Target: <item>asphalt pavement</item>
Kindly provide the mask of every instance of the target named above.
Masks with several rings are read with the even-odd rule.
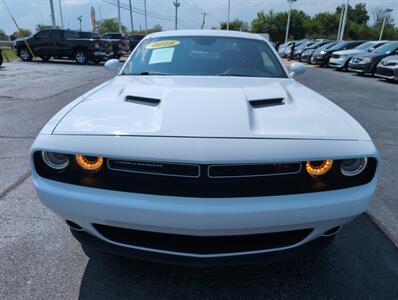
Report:
[[[90,259],[85,256],[79,245],[72,237],[63,221],[41,205],[34,191],[28,158],[29,148],[40,129],[56,111],[86,91],[111,77],[110,73],[100,66],[80,66],[70,63],[30,63],[14,62],[3,66],[0,70],[0,185],[0,299],[153,299],[172,299],[189,298],[193,299],[272,298],[342,298],[393,299],[398,297],[398,251],[390,239],[397,241],[398,194],[396,181],[398,118],[398,84],[390,84],[374,78],[362,78],[350,73],[337,72],[329,69],[311,68],[297,79],[330,99],[348,111],[368,130],[382,155],[383,168],[376,196],[368,215],[363,215],[344,227],[331,246],[316,255],[258,266],[200,269],[154,264],[100,254]]]

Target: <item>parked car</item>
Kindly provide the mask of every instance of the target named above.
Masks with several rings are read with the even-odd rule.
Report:
[[[145,36],[146,35],[139,34],[135,34],[133,35],[129,35],[124,38],[129,41],[129,47],[130,51],[133,51],[138,44]]]
[[[39,56],[42,60],[47,61],[52,57],[74,59],[79,64],[85,64],[89,61],[97,62],[102,60],[106,60],[112,56],[112,49],[110,44],[106,41],[95,38],[96,39],[88,38],[86,39],[80,38],[79,33],[76,31],[56,29],[47,29],[38,32],[31,37],[16,40],[14,46],[17,52],[17,55],[24,61],[29,61],[33,58],[32,54],[25,44],[25,40],[35,56]]]
[[[363,41],[341,41],[332,47],[328,49],[325,49],[313,55],[313,59],[312,62],[321,66],[327,66],[333,52],[350,49],[352,49],[359,45],[363,43]]]
[[[350,60],[349,65],[349,70],[358,74],[370,74],[375,75],[376,67],[381,60],[385,57],[392,55],[398,54],[398,41],[391,41],[376,49],[370,53],[362,54],[354,57]]]
[[[312,40],[311,41],[307,41],[296,47],[295,48],[293,56],[293,59],[298,60],[301,55],[301,54],[304,50],[309,49],[312,45],[316,44],[316,41]]]
[[[387,79],[388,80],[393,80],[398,81],[398,55],[391,55],[393,56],[388,56],[381,60],[381,62],[377,65],[376,69],[375,76]]]
[[[327,245],[343,225],[366,211],[376,189],[379,155],[368,134],[351,116],[319,94],[292,79],[306,70],[303,64],[295,63],[287,70],[269,42],[259,35],[239,31],[185,30],[154,33],[147,36],[123,65],[116,59],[108,60],[104,66],[116,72],[117,76],[82,96],[57,113],[36,138],[30,152],[34,185],[42,203],[64,219],[89,256],[96,249],[143,259],[195,265],[228,264],[266,260],[274,253],[281,255]]]
[[[313,56],[322,51],[326,49],[328,49],[334,46],[338,42],[329,42],[320,47],[315,49],[311,49],[305,50],[302,54],[300,58],[302,62],[306,62],[309,64],[313,64],[314,62],[312,61]]]
[[[97,32],[93,32],[79,31],[78,34],[80,38],[89,39],[99,39],[101,38],[99,33]]]
[[[324,45],[331,44],[331,42],[326,40],[322,41],[318,41],[311,46],[310,47],[306,47],[301,53],[298,59],[301,62],[306,62],[310,61],[310,58],[315,51],[323,47]]]
[[[278,51],[281,57],[284,58],[290,57],[291,52],[291,48],[294,42],[295,47],[297,47],[301,45],[303,43],[307,41],[308,40],[298,40],[296,41],[287,42],[287,43],[280,46]]]
[[[371,41],[362,44],[358,46],[353,49],[347,50],[337,51],[333,53],[329,61],[328,66],[336,69],[343,70],[347,70],[348,68],[348,64],[352,57],[356,56],[356,55],[368,53],[385,44],[388,41]]]
[[[119,32],[108,32],[101,35],[101,39],[108,40],[112,45],[113,56],[116,58],[119,58],[129,53],[130,49],[129,45],[129,41],[125,39],[123,34]]]

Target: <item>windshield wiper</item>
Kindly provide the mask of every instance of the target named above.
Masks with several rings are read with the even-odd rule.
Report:
[[[142,71],[144,72],[136,73],[132,73],[129,75],[140,75],[144,76],[159,75],[172,75],[174,74],[166,73],[158,72],[146,71]]]
[[[257,77],[255,76],[246,74],[242,74],[228,73],[219,73],[221,74],[217,74],[217,76],[226,76],[241,77]]]

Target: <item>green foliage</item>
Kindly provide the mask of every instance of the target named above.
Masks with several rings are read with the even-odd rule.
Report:
[[[113,18],[108,18],[110,19],[103,19],[97,22],[97,24],[98,32],[102,34],[102,33],[109,32],[119,32],[119,23],[117,19]],[[121,26],[122,32],[122,33],[126,33],[127,32],[127,28],[123,25]]]
[[[0,40],[8,40],[8,36],[1,28],[0,31]]]
[[[24,37],[28,37],[32,35],[32,34],[31,30],[24,28],[20,28],[20,30],[18,31],[13,33],[13,35],[14,35],[20,38]]]
[[[52,25],[41,24],[37,24],[35,28],[36,30],[36,32],[46,29],[50,29],[53,28]],[[59,28],[58,26],[57,28]]]
[[[139,31],[129,32],[129,34],[140,34],[144,35],[148,33],[149,35],[149,33],[158,32],[162,31],[162,28],[160,24],[157,24],[153,27],[148,29],[147,31],[143,30]]]
[[[239,18],[237,18],[230,22],[229,27],[230,30],[241,31],[247,31],[249,30],[249,26],[248,23],[238,19]],[[225,30],[227,29],[227,22],[222,22],[220,25],[220,29]]]
[[[303,11],[295,10],[291,10],[291,23],[289,33],[289,39],[314,38],[336,39],[342,9],[338,6],[334,13],[327,12],[319,13],[312,17],[306,15]],[[368,24],[370,19],[365,3],[359,3],[353,7],[349,5],[347,13],[347,20],[344,38],[346,40],[378,40],[381,27],[381,12],[376,12],[376,24],[371,26]],[[285,38],[285,33],[288,13],[284,12],[276,13],[271,10],[267,14],[263,11],[258,12],[256,18],[252,20],[250,31],[258,33],[269,33],[273,41],[283,42]],[[384,30],[383,39],[398,39],[398,28],[394,27],[393,18],[389,18]]]

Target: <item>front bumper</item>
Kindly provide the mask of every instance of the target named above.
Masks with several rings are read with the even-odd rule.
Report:
[[[372,64],[370,63],[361,64],[357,63],[351,63],[350,61],[349,65],[348,70],[353,72],[360,73],[371,73],[372,71]]]
[[[113,56],[113,52],[109,52],[95,51],[93,54],[93,56],[95,59],[106,60],[112,57]]]
[[[325,64],[329,61],[328,60],[326,56],[312,56],[311,61],[311,63],[321,65]]]
[[[381,66],[379,64],[376,69],[375,76],[383,78],[390,80],[398,80],[398,67],[393,68]]]
[[[330,67],[338,69],[343,69],[345,67],[347,60],[348,59],[342,58],[344,59],[338,58],[332,58],[334,57],[330,58],[328,65]]]
[[[344,224],[366,211],[375,190],[377,174],[369,184],[349,188],[330,191],[277,196],[218,198],[209,198],[154,195],[115,191],[80,186],[58,182],[40,177],[33,168],[32,174],[37,193],[42,203],[66,220],[69,220],[81,226],[84,232],[109,245],[121,247],[127,250],[139,250],[155,255],[169,255],[186,258],[208,259],[240,256],[257,255],[296,248],[318,238],[330,229]],[[188,139],[190,138],[74,136],[39,135],[32,147],[31,153],[42,150],[103,155],[105,157],[132,158],[132,149],[134,149],[134,157],[149,161],[161,158],[166,161],[206,163],[248,163],[262,161],[285,161],[287,156],[292,161],[302,161],[309,158],[317,160],[327,157],[331,159],[347,158],[347,149],[350,149],[350,156],[366,156],[379,157],[372,141],[352,141],[257,139],[244,143],[237,139]],[[171,250],[164,247],[145,247],[123,242],[113,237],[108,238],[97,229],[96,224],[154,233],[184,235],[195,237],[245,236],[256,234],[277,233],[310,229],[310,233],[292,243],[260,249],[232,252],[227,250],[204,254],[181,250]],[[243,161],[241,153],[245,153]]]

